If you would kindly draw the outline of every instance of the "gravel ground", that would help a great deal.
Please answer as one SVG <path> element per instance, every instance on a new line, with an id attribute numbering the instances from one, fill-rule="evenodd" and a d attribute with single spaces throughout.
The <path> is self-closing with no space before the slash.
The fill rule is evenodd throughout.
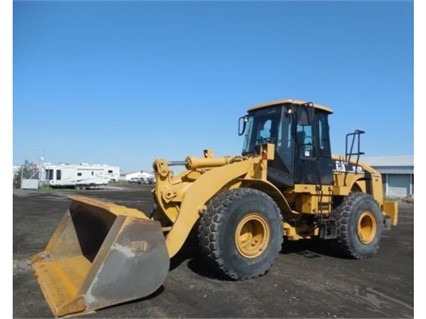
<path id="1" fill-rule="evenodd" d="M 100 310 L 96 313 L 82 316 L 86 318 L 216 318 L 220 317 L 235 318 L 411 318 L 414 314 L 414 276 L 413 203 L 401 201 L 399 225 L 384 233 L 379 252 L 373 258 L 358 261 L 334 256 L 325 246 L 312 241 L 285 242 L 280 256 L 269 272 L 261 278 L 245 281 L 227 281 L 217 278 L 207 270 L 197 254 L 188 249 L 184 250 L 172 259 L 169 274 L 161 288 L 149 297 Z M 47 318 L 53 316 L 31 271 L 30 260 L 33 255 L 43 250 L 70 203 L 66 196 L 77 193 L 148 211 L 152 208 L 151 185 L 118 185 L 105 190 L 69 191 L 31 191 L 15 190 L 13 196 L 13 318 Z"/>

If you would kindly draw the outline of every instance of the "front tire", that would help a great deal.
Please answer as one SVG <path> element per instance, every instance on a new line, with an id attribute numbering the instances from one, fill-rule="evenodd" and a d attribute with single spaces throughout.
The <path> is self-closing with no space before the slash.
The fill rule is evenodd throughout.
<path id="1" fill-rule="evenodd" d="M 335 241 L 335 245 L 338 251 L 345 256 L 357 259 L 364 259 L 373 256 L 379 248 L 383 229 L 383 219 L 380 207 L 377 202 L 371 195 L 359 192 L 353 192 L 346 197 L 343 201 L 333 212 L 333 217 L 335 218 L 337 227 L 337 237 Z"/>
<path id="2" fill-rule="evenodd" d="M 280 252 L 283 240 L 282 217 L 276 203 L 266 194 L 258 190 L 246 188 L 241 188 L 224 191 L 211 200 L 201 218 L 198 229 L 198 240 L 201 252 L 208 265 L 215 270 L 229 278 L 236 280 L 244 280 L 258 277 L 266 273 L 270 268 Z"/>

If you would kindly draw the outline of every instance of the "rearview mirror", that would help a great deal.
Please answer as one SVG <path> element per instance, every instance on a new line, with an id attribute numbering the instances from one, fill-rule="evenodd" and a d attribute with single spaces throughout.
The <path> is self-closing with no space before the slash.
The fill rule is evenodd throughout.
<path id="1" fill-rule="evenodd" d="M 246 115 L 239 118 L 238 129 L 238 135 L 240 136 L 244 134 L 246 127 L 246 125 L 248 121 L 248 115 Z"/>

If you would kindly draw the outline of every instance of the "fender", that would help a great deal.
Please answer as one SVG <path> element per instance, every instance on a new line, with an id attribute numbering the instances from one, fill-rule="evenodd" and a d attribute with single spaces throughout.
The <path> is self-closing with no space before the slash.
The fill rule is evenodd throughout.
<path id="1" fill-rule="evenodd" d="M 352 191 L 362 191 L 371 194 L 381 206 L 383 203 L 383 199 L 382 178 L 380 173 L 372 167 L 364 162 L 359 161 L 357 165 L 362 170 L 355 172 L 348 172 L 346 176 L 344 170 L 334 170 L 333 174 L 334 176 L 334 184 L 333 191 L 336 196 L 347 196 Z M 332 155 L 332 160 L 343 162 L 345 161 L 344 157 L 339 155 Z M 356 162 L 352 160 L 350 163 L 356 165 Z"/>
<path id="2" fill-rule="evenodd" d="M 287 200 L 283 195 L 283 194 L 275 185 L 270 182 L 266 180 L 263 180 L 246 178 L 241 180 L 241 187 L 247 187 L 256 189 L 261 191 L 265 193 L 271 197 L 277 204 L 280 208 L 281 212 L 285 219 L 290 218 L 290 219 L 296 217 L 300 215 L 300 213 L 292 210 Z"/>

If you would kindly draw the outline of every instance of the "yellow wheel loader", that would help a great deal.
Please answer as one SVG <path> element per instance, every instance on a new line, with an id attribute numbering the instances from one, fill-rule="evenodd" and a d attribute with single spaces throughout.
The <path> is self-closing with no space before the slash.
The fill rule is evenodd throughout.
<path id="1" fill-rule="evenodd" d="M 161 158 L 153 162 L 156 179 L 153 195 L 155 204 L 152 212 L 144 213 L 137 210 L 82 196 L 70 196 L 71 205 L 43 251 L 33 257 L 32 267 L 47 302 L 56 317 L 81 315 L 109 306 L 144 297 L 154 293 L 163 283 L 169 270 L 169 259 L 176 255 L 188 239 L 197 238 L 206 266 L 231 279 L 244 280 L 264 275 L 270 268 L 281 251 L 284 237 L 287 241 L 318 238 L 330 242 L 340 255 L 356 259 L 369 258 L 378 250 L 383 231 L 397 225 L 398 207 L 396 202 L 384 201 L 380 173 L 360 161 L 360 137 L 365 132 L 358 130 L 346 135 L 346 150 L 344 156 L 331 155 L 328 117 L 333 111 L 322 105 L 296 100 L 280 100 L 250 108 L 239 120 L 238 133 L 245 137 L 241 155 L 214 157 L 213 151 L 205 150 L 202 157 L 188 156 L 184 161 L 170 162 Z M 174 175 L 172 168 L 176 165 L 184 165 L 184 170 Z M 195 231 L 198 237 L 188 236 Z"/>

